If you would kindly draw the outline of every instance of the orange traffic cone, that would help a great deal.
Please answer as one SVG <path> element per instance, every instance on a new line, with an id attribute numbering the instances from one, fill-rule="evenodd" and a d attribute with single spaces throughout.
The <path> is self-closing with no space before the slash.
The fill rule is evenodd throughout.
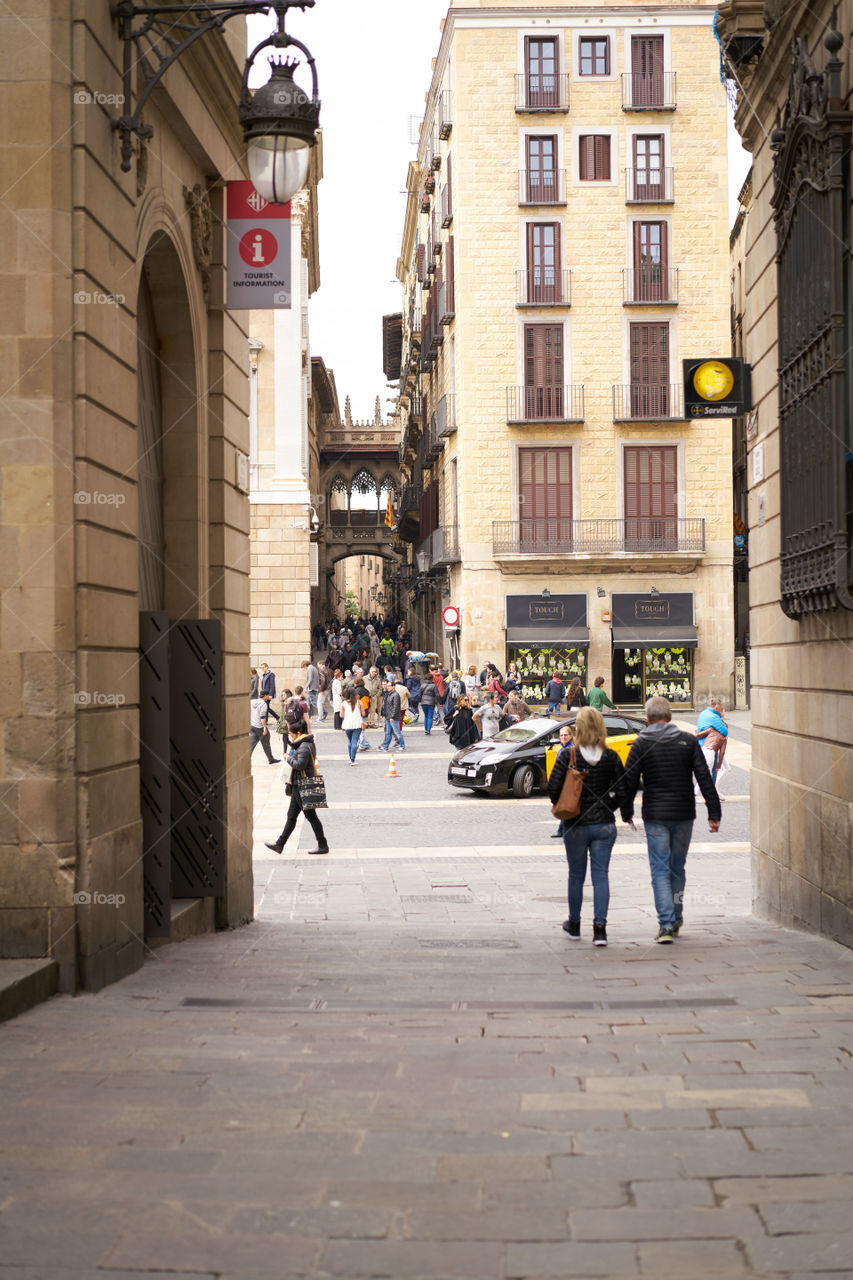
<path id="1" fill-rule="evenodd" d="M 388 770 L 385 777 L 390 778 L 397 778 L 400 776 L 397 770 L 393 752 L 390 756 Z"/>

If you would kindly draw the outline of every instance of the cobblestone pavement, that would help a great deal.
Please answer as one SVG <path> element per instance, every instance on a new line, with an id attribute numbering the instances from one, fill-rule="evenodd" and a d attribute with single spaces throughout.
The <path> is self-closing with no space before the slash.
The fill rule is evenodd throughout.
<path id="1" fill-rule="evenodd" d="M 320 733 L 321 753 L 332 799 L 328 828 L 348 835 L 327 858 L 308 857 L 309 830 L 279 859 L 262 846 L 280 826 L 284 803 L 273 770 L 256 753 L 258 918 L 250 928 L 164 948 L 133 977 L 97 995 L 58 999 L 0 1027 L 0 1280 L 132 1280 L 153 1275 L 272 1280 L 300 1277 L 489 1278 L 590 1277 L 853 1277 L 853 1107 L 853 954 L 824 940 L 772 927 L 751 917 L 747 847 L 730 829 L 745 803 L 730 798 L 719 838 L 699 820 L 689 874 L 685 932 L 673 947 L 657 947 L 643 844 L 621 836 L 614 853 L 608 949 L 593 949 L 587 908 L 580 943 L 563 934 L 565 866 L 544 801 L 473 801 L 445 790 L 446 742 L 412 736 L 397 779 L 386 779 L 387 756 L 345 765 L 340 735 Z M 522 813 L 527 842 L 507 843 L 504 832 Z M 474 822 L 477 840 L 459 837 Z"/>

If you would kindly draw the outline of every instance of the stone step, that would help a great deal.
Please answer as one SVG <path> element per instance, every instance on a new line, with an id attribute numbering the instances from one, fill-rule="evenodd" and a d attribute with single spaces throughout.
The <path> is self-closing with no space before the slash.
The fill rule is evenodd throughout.
<path id="1" fill-rule="evenodd" d="M 43 958 L 22 958 L 18 959 L 0 959 L 0 1021 L 8 1020 L 47 1000 L 57 993 L 59 966 L 55 960 Z"/>

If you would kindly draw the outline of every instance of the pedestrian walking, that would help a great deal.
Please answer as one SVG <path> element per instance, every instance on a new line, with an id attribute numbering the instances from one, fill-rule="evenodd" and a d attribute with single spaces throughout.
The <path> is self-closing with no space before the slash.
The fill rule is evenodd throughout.
<path id="1" fill-rule="evenodd" d="M 384 680 L 384 689 L 382 713 L 385 719 L 385 737 L 384 744 L 377 749 L 381 751 L 388 751 L 391 743 L 392 735 L 396 741 L 401 752 L 406 751 L 403 734 L 399 724 L 401 717 L 401 706 L 400 695 L 396 690 L 393 674 Z"/>
<path id="2" fill-rule="evenodd" d="M 321 821 L 316 809 L 303 809 L 298 783 L 300 779 L 312 777 L 316 772 L 316 752 L 313 735 L 309 734 L 305 723 L 301 721 L 288 727 L 289 741 L 288 761 L 292 767 L 291 780 L 286 787 L 286 792 L 290 797 L 290 804 L 282 833 L 276 842 L 266 843 L 266 847 L 280 854 L 295 828 L 299 814 L 303 812 L 317 839 L 317 848 L 310 850 L 310 854 L 329 854 L 329 848 Z"/>
<path id="3" fill-rule="evenodd" d="M 413 724 L 418 722 L 419 717 L 419 712 L 421 693 L 421 680 L 412 664 L 407 669 L 405 682 L 409 695 L 409 706 Z"/>
<path id="4" fill-rule="evenodd" d="M 575 708 L 579 709 L 587 705 L 587 701 L 580 678 L 575 676 L 572 680 L 566 693 L 566 710 L 570 711 Z"/>
<path id="5" fill-rule="evenodd" d="M 496 703 L 496 695 L 491 692 L 486 694 L 485 701 L 473 712 L 473 719 L 478 724 L 484 741 L 492 738 L 499 732 L 500 720 L 500 710 Z"/>
<path id="6" fill-rule="evenodd" d="M 376 728 L 380 712 L 382 692 L 382 681 L 378 667 L 374 664 L 369 669 L 367 674 L 364 678 L 364 686 L 370 698 L 367 728 Z"/>
<path id="7" fill-rule="evenodd" d="M 476 666 L 472 664 L 469 667 L 465 679 L 466 692 L 469 697 L 473 690 L 477 687 L 479 683 Z"/>
<path id="8" fill-rule="evenodd" d="M 558 737 L 561 749 L 573 741 L 573 735 L 572 728 L 567 722 L 560 726 Z M 560 819 L 556 832 L 550 838 L 563 840 L 563 823 Z"/>
<path id="9" fill-rule="evenodd" d="M 260 678 L 256 667 L 250 667 L 250 700 L 256 699 L 259 695 L 259 686 Z"/>
<path id="10" fill-rule="evenodd" d="M 356 688 L 352 687 L 344 697 L 342 709 L 342 727 L 347 737 L 349 761 L 351 766 L 355 766 L 357 750 L 363 727 L 362 709 Z"/>
<path id="11" fill-rule="evenodd" d="M 729 729 L 724 716 L 724 705 L 721 699 L 711 695 L 707 705 L 699 715 L 695 732 L 713 780 L 716 786 L 719 772 L 723 763 L 728 740 Z"/>
<path id="12" fill-rule="evenodd" d="M 263 698 L 253 698 L 250 704 L 250 740 L 251 744 L 250 757 L 259 741 L 269 763 L 274 765 L 281 761 L 273 756 L 268 728 L 268 704 Z"/>
<path id="13" fill-rule="evenodd" d="M 563 699 L 565 695 L 565 687 L 560 675 L 555 673 L 551 678 L 545 688 L 545 695 L 547 702 L 547 710 L 549 715 L 561 709 Z"/>
<path id="14" fill-rule="evenodd" d="M 601 713 L 593 708 L 580 708 L 574 723 L 574 741 L 561 749 L 548 783 L 548 793 L 554 804 L 559 798 L 573 754 L 577 765 L 584 773 L 579 812 L 575 818 L 563 819 L 563 837 L 568 866 L 568 918 L 562 926 L 572 940 L 580 940 L 584 884 L 589 866 L 593 889 L 593 945 L 607 946 L 606 928 L 610 894 L 609 867 L 612 849 L 616 839 L 615 810 L 619 807 L 626 822 L 630 820 L 631 806 L 627 801 L 623 783 L 624 770 L 619 755 L 606 745 L 606 728 Z"/>
<path id="15" fill-rule="evenodd" d="M 330 700 L 330 693 L 332 678 L 332 673 L 327 664 L 321 660 L 318 664 L 319 688 L 317 698 L 320 723 L 328 718 L 327 704 Z"/>
<path id="16" fill-rule="evenodd" d="M 514 686 L 509 692 L 507 700 L 502 709 L 502 723 L 506 728 L 513 723 L 517 723 L 531 717 L 533 713 L 528 704 L 523 700 Z"/>
<path id="17" fill-rule="evenodd" d="M 423 713 L 425 735 L 429 736 L 432 729 L 438 697 L 437 687 L 431 673 L 423 679 L 420 688 L 419 705 Z"/>
<path id="18" fill-rule="evenodd" d="M 605 707 L 616 710 L 615 704 L 610 699 L 604 690 L 605 677 L 600 676 L 595 679 L 594 687 L 590 689 L 587 695 L 587 704 L 592 707 L 601 712 Z"/>
<path id="19" fill-rule="evenodd" d="M 474 721 L 469 699 L 467 695 L 461 695 L 458 700 L 447 727 L 447 731 L 449 739 L 454 748 L 458 750 L 475 743 L 479 740 L 479 731 Z"/>
<path id="20" fill-rule="evenodd" d="M 318 697 L 320 686 L 319 670 L 313 659 L 304 661 L 301 668 L 305 670 L 305 693 L 311 714 L 316 714 L 318 710 Z"/>
<path id="21" fill-rule="evenodd" d="M 267 663 L 265 661 L 261 666 L 261 675 L 259 691 L 261 697 L 266 698 L 268 707 L 268 714 L 273 716 L 276 720 L 280 719 L 279 715 L 273 709 L 270 704 L 272 700 L 276 697 L 276 680 L 275 673 L 271 671 Z"/>
<path id="22" fill-rule="evenodd" d="M 333 714 L 333 726 L 335 730 L 340 730 L 342 726 L 343 682 L 340 671 L 336 671 L 331 684 L 331 690 Z"/>
<path id="23" fill-rule="evenodd" d="M 680 730 L 671 723 L 671 707 L 666 698 L 652 697 L 644 704 L 648 724 L 632 744 L 625 767 L 624 784 L 627 804 L 633 812 L 633 802 L 642 781 L 643 789 L 642 808 L 654 898 L 659 925 L 656 942 L 671 944 L 682 927 L 687 856 L 696 814 L 693 780 L 697 780 L 707 806 L 710 832 L 718 832 L 721 818 L 721 804 L 698 740 L 690 733 Z"/>

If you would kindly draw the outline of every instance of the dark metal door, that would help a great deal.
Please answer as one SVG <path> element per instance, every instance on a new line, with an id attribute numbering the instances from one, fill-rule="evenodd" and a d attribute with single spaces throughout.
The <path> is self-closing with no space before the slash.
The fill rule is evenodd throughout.
<path id="1" fill-rule="evenodd" d="M 167 613 L 158 611 L 140 613 L 140 783 L 143 832 L 144 937 L 168 937 L 170 932 L 171 826 L 170 809 L 169 674 L 169 623 Z"/>
<path id="2" fill-rule="evenodd" d="M 224 797 L 225 755 L 221 623 L 218 619 L 173 622 L 171 629 L 171 692 L 170 703 L 172 859 L 172 893 L 175 898 L 221 896 L 225 890 Z"/>

